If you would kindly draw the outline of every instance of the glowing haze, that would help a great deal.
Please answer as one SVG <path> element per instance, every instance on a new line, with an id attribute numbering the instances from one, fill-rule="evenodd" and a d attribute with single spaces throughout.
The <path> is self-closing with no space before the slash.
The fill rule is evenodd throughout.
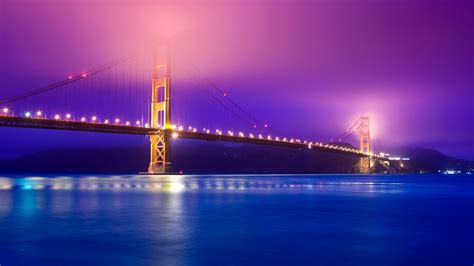
<path id="1" fill-rule="evenodd" d="M 2 0 L 0 7 L 1 46 L 0 55 L 0 99 L 61 79 L 70 72 L 78 72 L 110 61 L 132 51 L 146 52 L 155 44 L 170 40 L 180 65 L 191 62 L 199 66 L 213 81 L 232 95 L 233 99 L 258 117 L 285 134 L 313 138 L 326 141 L 340 133 L 362 114 L 370 114 L 374 124 L 373 133 L 386 147 L 407 146 L 435 148 L 449 155 L 474 159 L 474 7 L 473 1 L 297 1 L 160 1 L 130 0 L 114 1 L 44 0 L 40 1 Z M 11 146 L 8 151 L 32 152 L 35 148 L 32 143 L 22 148 Z M 66 146 L 68 142 L 59 138 L 53 145 L 41 147 Z M 47 138 L 47 132 L 41 132 L 41 138 Z"/>

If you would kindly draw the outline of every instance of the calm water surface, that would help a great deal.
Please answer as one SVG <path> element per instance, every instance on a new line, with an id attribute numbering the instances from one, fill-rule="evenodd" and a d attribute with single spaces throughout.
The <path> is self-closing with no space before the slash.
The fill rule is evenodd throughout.
<path id="1" fill-rule="evenodd" d="M 0 176 L 0 262 L 2 266 L 15 265 L 304 265 L 474 265 L 474 176 L 339 176 L 329 175 L 307 176 L 177 176 L 159 177 L 125 176 L 9 176 Z"/>

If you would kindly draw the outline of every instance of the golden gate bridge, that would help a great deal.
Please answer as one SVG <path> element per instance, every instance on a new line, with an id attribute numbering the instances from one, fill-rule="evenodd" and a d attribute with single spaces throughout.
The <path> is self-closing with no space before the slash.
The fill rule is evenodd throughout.
<path id="1" fill-rule="evenodd" d="M 169 56 L 154 61 L 152 65 L 151 80 L 143 75 L 139 75 L 148 88 L 147 106 L 140 119 L 130 120 L 108 115 L 97 115 L 79 116 L 72 112 L 57 112 L 47 113 L 45 107 L 16 113 L 16 104 L 38 98 L 56 91 L 62 91 L 62 95 L 54 95 L 68 105 L 68 109 L 79 104 L 83 110 L 85 104 L 79 102 L 80 94 L 74 95 L 72 91 L 77 91 L 82 94 L 87 93 L 86 101 L 90 100 L 90 95 L 104 87 L 127 90 L 126 98 L 135 97 L 133 81 L 138 79 L 130 73 L 138 70 L 138 66 L 121 69 L 110 75 L 111 70 L 115 69 L 129 61 L 130 57 L 123 58 L 106 65 L 86 71 L 76 75 L 68 75 L 66 79 L 41 88 L 17 95 L 12 96 L 5 100 L 0 102 L 0 126 L 60 130 L 82 131 L 150 136 L 150 160 L 147 173 L 152 174 L 160 174 L 173 172 L 170 157 L 172 139 L 176 138 L 245 143 L 260 145 L 268 145 L 343 154 L 358 157 L 358 168 L 361 173 L 370 173 L 376 161 L 388 164 L 389 159 L 382 155 L 374 154 L 371 149 L 369 116 L 362 116 L 347 130 L 336 139 L 343 140 L 357 133 L 359 137 L 359 149 L 335 144 L 282 136 L 267 124 L 256 118 L 233 100 L 194 65 L 195 70 L 212 89 L 204 88 L 205 93 L 226 112 L 246 123 L 250 133 L 238 130 L 224 130 L 208 127 L 183 126 L 180 122 L 173 123 L 171 110 L 176 111 L 172 106 L 172 94 L 170 61 Z M 104 106 L 110 102 L 110 96 L 106 96 L 108 101 L 99 103 Z M 52 105 L 56 106 L 60 100 L 56 99 Z M 38 100 L 34 103 L 38 107 Z M 148 117 L 143 116 L 144 112 Z"/>

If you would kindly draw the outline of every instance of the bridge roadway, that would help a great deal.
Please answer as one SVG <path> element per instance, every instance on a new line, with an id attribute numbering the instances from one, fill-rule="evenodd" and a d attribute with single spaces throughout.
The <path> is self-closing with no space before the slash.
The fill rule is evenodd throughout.
<path id="1" fill-rule="evenodd" d="M 186 130 L 151 128 L 140 126 L 132 126 L 112 124 L 107 124 L 96 122 L 82 122 L 70 120 L 61 120 L 38 118 L 31 118 L 11 116 L 0 116 L 0 126 L 9 127 L 48 129 L 60 130 L 79 131 L 107 133 L 123 134 L 134 135 L 151 135 L 163 133 L 170 134 L 173 138 L 196 139 L 210 141 L 217 141 L 234 142 L 263 145 L 267 145 L 285 147 L 291 148 L 308 149 L 319 151 L 349 155 L 359 157 L 368 157 L 375 158 L 379 160 L 389 160 L 377 155 L 364 154 L 357 150 L 328 144 L 316 143 L 310 143 L 296 140 L 268 139 L 262 136 L 257 135 L 256 137 L 244 136 L 225 134 L 219 134 Z"/>

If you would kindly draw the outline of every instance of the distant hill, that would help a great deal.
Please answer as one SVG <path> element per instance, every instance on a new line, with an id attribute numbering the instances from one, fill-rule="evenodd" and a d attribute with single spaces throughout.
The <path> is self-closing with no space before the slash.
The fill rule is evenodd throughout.
<path id="1" fill-rule="evenodd" d="M 408 165 L 410 166 L 409 171 L 413 172 L 430 173 L 435 173 L 439 171 L 452 170 L 457 170 L 463 172 L 471 171 L 472 173 L 474 170 L 474 161 L 459 159 L 448 156 L 443 154 L 438 151 L 432 149 L 420 148 L 402 148 L 399 153 L 406 157 L 410 158 Z"/>
<path id="2" fill-rule="evenodd" d="M 277 147 L 242 144 L 234 144 L 182 140 L 173 144 L 172 155 L 173 171 L 182 171 L 186 173 L 322 173 L 356 173 L 358 159 L 351 156 L 321 152 L 305 149 L 293 149 Z M 136 173 L 147 169 L 149 152 L 147 147 L 115 148 L 101 149 L 89 147 L 91 148 L 68 148 L 44 151 L 14 159 L 0 160 L 0 172 L 50 172 L 101 173 Z M 464 171 L 468 169 L 474 169 L 474 162 L 452 158 L 433 150 L 425 149 L 407 149 L 403 151 L 403 155 L 412 159 L 402 168 L 395 167 L 388 172 L 413 172 L 434 173 L 446 169 L 458 169 Z M 383 172 L 387 170 L 377 167 L 377 171 Z"/>

